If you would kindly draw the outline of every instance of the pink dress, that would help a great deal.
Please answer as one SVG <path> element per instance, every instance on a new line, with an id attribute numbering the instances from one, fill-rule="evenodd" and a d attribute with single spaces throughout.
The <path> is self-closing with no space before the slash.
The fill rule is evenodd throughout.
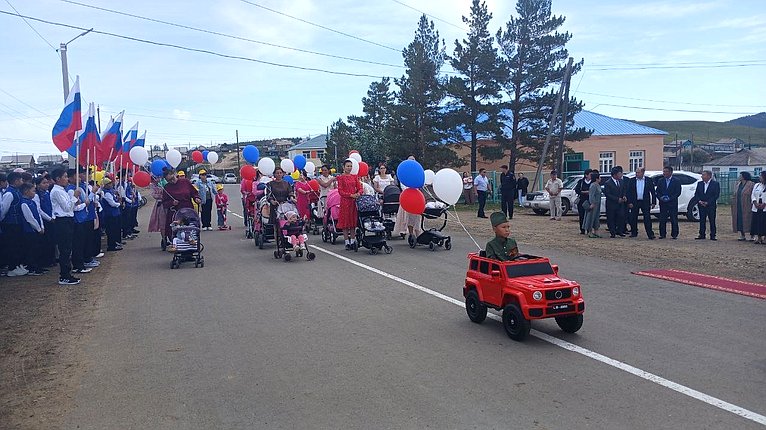
<path id="1" fill-rule="evenodd" d="M 310 202 L 308 194 L 303 194 L 303 191 L 311 192 L 312 191 L 307 181 L 299 181 L 294 184 L 296 195 L 296 202 L 300 218 L 308 218 L 310 215 Z"/>

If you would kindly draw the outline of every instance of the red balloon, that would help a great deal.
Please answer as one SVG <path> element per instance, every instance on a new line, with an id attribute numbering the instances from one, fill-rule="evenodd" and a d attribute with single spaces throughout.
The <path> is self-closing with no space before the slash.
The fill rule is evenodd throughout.
<path id="1" fill-rule="evenodd" d="M 406 212 L 419 215 L 424 212 L 426 202 L 425 197 L 419 189 L 413 188 L 407 188 L 400 194 L 400 205 Z"/>
<path id="2" fill-rule="evenodd" d="M 312 191 L 318 192 L 320 188 L 320 185 L 317 180 L 313 179 L 309 181 L 309 185 Z"/>
<path id="3" fill-rule="evenodd" d="M 349 153 L 349 155 L 356 153 L 359 153 L 359 151 L 355 150 L 351 150 Z"/>
<path id="4" fill-rule="evenodd" d="M 252 181 L 256 176 L 256 170 L 253 166 L 249 165 L 246 165 L 241 167 L 240 172 L 240 176 L 245 179 Z"/>
<path id="5" fill-rule="evenodd" d="M 246 190 L 249 192 L 251 192 L 253 187 L 253 181 L 251 180 L 245 179 L 243 178 L 241 182 L 241 188 L 242 190 Z"/>
<path id="6" fill-rule="evenodd" d="M 369 168 L 368 164 L 362 161 L 363 162 L 359 162 L 359 168 L 358 175 L 359 177 L 363 177 L 368 176 L 369 172 Z"/>
<path id="7" fill-rule="evenodd" d="M 135 185 L 141 187 L 146 187 L 150 185 L 151 179 L 150 174 L 144 171 L 139 171 L 134 174 L 132 179 Z"/>
<path id="8" fill-rule="evenodd" d="M 204 160 L 203 152 L 196 150 L 192 152 L 192 158 L 195 163 L 202 163 Z"/>

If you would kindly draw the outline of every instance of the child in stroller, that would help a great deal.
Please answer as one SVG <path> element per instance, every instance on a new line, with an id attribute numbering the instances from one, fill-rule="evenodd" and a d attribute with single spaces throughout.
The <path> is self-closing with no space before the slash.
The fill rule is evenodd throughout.
<path id="1" fill-rule="evenodd" d="M 393 231 L 395 227 L 395 223 L 399 209 L 399 202 L 401 191 L 397 185 L 389 185 L 384 188 L 382 195 L 382 209 L 383 223 L 385 227 L 387 239 L 391 239 Z"/>
<path id="2" fill-rule="evenodd" d="M 201 224 L 198 215 L 192 208 L 185 208 L 176 212 L 170 225 L 173 238 L 170 246 L 166 250 L 174 254 L 171 263 L 171 269 L 179 268 L 181 263 L 185 261 L 195 261 L 195 267 L 204 267 L 204 258 L 201 254 L 204 248 L 200 240 Z"/>
<path id="3" fill-rule="evenodd" d="M 299 218 L 296 205 L 289 201 L 279 205 L 276 210 L 275 235 L 278 249 L 274 251 L 274 257 L 277 259 L 283 258 L 287 262 L 291 261 L 292 257 L 291 251 L 298 258 L 302 257 L 305 253 L 307 260 L 311 261 L 315 259 L 315 254 L 309 251 L 306 244 L 308 237 L 306 234 L 306 221 Z"/>
<path id="4" fill-rule="evenodd" d="M 328 193 L 324 205 L 324 211 L 322 235 L 323 242 L 330 242 L 335 245 L 338 236 L 339 237 L 342 233 L 336 227 L 339 218 L 340 206 L 340 193 L 335 189 L 328 190 Z"/>
<path id="5" fill-rule="evenodd" d="M 356 231 L 356 241 L 352 244 L 354 251 L 358 250 L 359 246 L 369 249 L 369 253 L 373 255 L 377 254 L 380 250 L 384 250 L 386 254 L 392 254 L 393 248 L 386 243 L 386 230 L 381 212 L 381 207 L 376 196 L 366 195 L 361 195 L 356 200 L 358 219 Z"/>

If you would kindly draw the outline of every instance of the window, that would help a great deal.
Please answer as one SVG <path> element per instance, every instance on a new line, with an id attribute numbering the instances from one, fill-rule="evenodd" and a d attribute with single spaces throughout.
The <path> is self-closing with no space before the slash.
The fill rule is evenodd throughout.
<path id="1" fill-rule="evenodd" d="M 762 170 L 762 168 L 761 167 L 757 167 L 755 168 L 754 169 L 754 174 L 755 176 L 759 176 L 761 174 Z"/>
<path id="2" fill-rule="evenodd" d="M 614 156 L 615 158 L 614 152 L 599 152 L 599 168 L 600 172 L 604 172 L 609 173 L 614 166 Z"/>
<path id="3" fill-rule="evenodd" d="M 636 151 L 629 151 L 629 161 L 630 171 L 633 172 L 637 171 L 640 168 L 644 167 L 644 150 L 638 150 Z"/>
<path id="4" fill-rule="evenodd" d="M 302 151 L 302 155 L 308 159 L 309 158 L 311 158 L 311 152 L 309 151 Z"/>
<path id="5" fill-rule="evenodd" d="M 729 170 L 729 172 L 737 172 L 738 170 L 738 168 L 734 167 L 730 167 Z"/>
<path id="6" fill-rule="evenodd" d="M 322 159 L 324 158 L 324 151 L 322 150 L 318 150 L 316 154 L 317 154 L 317 157 L 315 158 Z"/>
<path id="7" fill-rule="evenodd" d="M 696 179 L 690 176 L 682 174 L 678 174 L 674 173 L 672 177 L 676 177 L 680 181 L 682 185 L 689 185 L 694 184 L 698 181 Z"/>
<path id="8" fill-rule="evenodd" d="M 489 274 L 489 263 L 486 261 L 480 261 L 479 269 L 480 273 L 485 274 Z"/>
<path id="9" fill-rule="evenodd" d="M 540 275 L 553 275 L 554 272 L 550 263 L 535 263 L 515 264 L 507 265 L 506 270 L 509 277 L 513 278 Z"/>

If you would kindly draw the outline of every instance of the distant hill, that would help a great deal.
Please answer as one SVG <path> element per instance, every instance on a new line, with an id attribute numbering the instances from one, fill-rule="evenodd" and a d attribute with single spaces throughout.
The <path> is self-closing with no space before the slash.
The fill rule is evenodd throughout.
<path id="1" fill-rule="evenodd" d="M 730 122 L 694 121 L 641 121 L 640 124 L 666 131 L 668 134 L 665 138 L 665 142 L 670 142 L 676 139 L 676 135 L 681 139 L 691 139 L 693 135 L 695 143 L 707 143 L 714 142 L 723 138 L 738 138 L 746 142 L 755 145 L 766 146 L 766 128 L 757 128 L 753 126 L 738 125 Z"/>
<path id="2" fill-rule="evenodd" d="M 728 121 L 727 123 L 738 125 L 760 128 L 766 128 L 766 112 L 762 112 L 757 114 L 748 116 L 741 117 L 733 120 Z"/>

